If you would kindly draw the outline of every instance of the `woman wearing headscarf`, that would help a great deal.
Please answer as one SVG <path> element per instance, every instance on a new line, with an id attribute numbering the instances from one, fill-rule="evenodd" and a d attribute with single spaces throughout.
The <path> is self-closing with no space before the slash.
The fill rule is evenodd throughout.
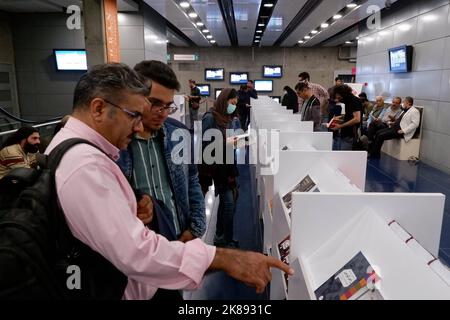
<path id="1" fill-rule="evenodd" d="M 215 190 L 215 195 L 218 196 L 220 201 L 217 216 L 216 231 L 214 239 L 215 246 L 232 247 L 238 247 L 237 241 L 233 240 L 233 232 L 234 218 L 238 193 L 237 177 L 238 175 L 234 151 L 235 141 L 232 137 L 227 137 L 227 129 L 230 129 L 232 118 L 236 110 L 236 106 L 238 97 L 236 89 L 226 88 L 221 93 L 215 102 L 214 107 L 204 114 L 202 121 L 202 132 L 203 140 L 211 140 L 202 142 L 203 156 L 203 163 L 199 165 L 199 177 L 203 192 L 206 193 L 210 185 L 214 182 Z"/>
<path id="2" fill-rule="evenodd" d="M 298 113 L 299 109 L 298 101 L 298 97 L 296 93 L 291 87 L 287 86 L 286 85 L 283 89 L 285 93 L 282 99 L 282 101 L 281 105 L 287 107 L 287 109 L 293 110 L 294 113 Z"/>

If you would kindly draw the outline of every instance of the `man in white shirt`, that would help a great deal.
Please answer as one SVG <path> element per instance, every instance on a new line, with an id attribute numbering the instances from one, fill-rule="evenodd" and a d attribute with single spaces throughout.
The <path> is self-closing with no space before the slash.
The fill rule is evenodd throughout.
<path id="1" fill-rule="evenodd" d="M 420 112 L 417 108 L 413 107 L 413 102 L 414 102 L 412 97 L 406 97 L 404 100 L 404 106 L 400 115 L 391 126 L 391 127 L 378 131 L 372 144 L 369 150 L 369 157 L 377 159 L 380 158 L 380 154 L 382 146 L 385 140 L 395 139 L 399 139 L 404 138 L 406 142 L 411 140 L 416 130 L 419 126 L 420 122 Z"/>

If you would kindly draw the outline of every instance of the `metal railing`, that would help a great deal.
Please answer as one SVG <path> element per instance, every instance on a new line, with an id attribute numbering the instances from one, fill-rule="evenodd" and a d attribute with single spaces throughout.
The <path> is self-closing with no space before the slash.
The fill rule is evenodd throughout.
<path id="1" fill-rule="evenodd" d="M 56 125 L 60 122 L 63 117 L 55 117 L 50 119 L 38 121 L 22 119 L 16 116 L 11 114 L 7 111 L 4 108 L 0 107 L 0 115 L 4 115 L 0 118 L 4 123 L 0 124 L 0 145 L 2 145 L 7 137 L 15 132 L 24 124 L 26 124 L 39 129 L 40 136 L 41 140 L 41 151 L 45 150 L 46 147 L 53 137 Z M 13 123 L 10 119 L 14 119 Z M 6 128 L 8 130 L 1 131 Z"/>

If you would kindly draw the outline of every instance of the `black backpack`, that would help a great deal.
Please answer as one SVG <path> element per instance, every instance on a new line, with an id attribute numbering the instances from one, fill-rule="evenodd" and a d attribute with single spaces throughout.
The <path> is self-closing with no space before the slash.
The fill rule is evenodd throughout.
<path id="1" fill-rule="evenodd" d="M 39 169 L 22 168 L 13 170 L 0 180 L 0 300 L 5 299 L 121 299 L 127 284 L 127 277 L 113 266 L 110 262 L 75 238 L 67 226 L 64 215 L 58 204 L 55 183 L 55 172 L 64 153 L 76 144 L 85 143 L 97 147 L 84 139 L 69 139 L 57 146 L 48 156 L 39 155 Z M 81 289 L 68 285 L 68 280 L 74 270 L 71 266 L 76 266 L 80 272 Z"/>

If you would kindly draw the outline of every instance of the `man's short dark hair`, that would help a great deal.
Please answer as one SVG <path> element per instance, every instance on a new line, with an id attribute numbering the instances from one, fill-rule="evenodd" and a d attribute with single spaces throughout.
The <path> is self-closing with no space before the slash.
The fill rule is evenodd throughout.
<path id="1" fill-rule="evenodd" d="M 397 100 L 399 100 L 400 104 L 402 102 L 402 98 L 397 96 L 398 97 L 394 97 L 392 100 L 392 101 Z"/>
<path id="2" fill-rule="evenodd" d="M 353 91 L 351 87 L 347 85 L 343 84 L 342 85 L 338 85 L 333 88 L 334 96 L 338 94 L 339 95 L 343 98 L 346 98 L 352 95 L 353 95 Z"/>
<path id="3" fill-rule="evenodd" d="M 193 83 L 195 86 L 196 82 L 196 81 L 192 79 L 189 79 L 188 82 Z"/>
<path id="4" fill-rule="evenodd" d="M 156 82 L 167 88 L 175 90 L 180 90 L 180 84 L 173 70 L 166 64 L 160 61 L 154 60 L 147 60 L 139 63 L 135 65 L 134 69 L 138 74 L 143 82 L 147 82 L 149 80 Z"/>
<path id="5" fill-rule="evenodd" d="M 342 81 L 344 80 L 340 77 L 336 77 L 335 80 L 335 82 L 340 81 L 344 82 Z"/>
<path id="6" fill-rule="evenodd" d="M 309 88 L 308 84 L 303 82 L 299 82 L 295 87 L 295 90 L 298 92 L 300 92 L 304 90 L 309 89 Z"/>
<path id="7" fill-rule="evenodd" d="M 93 99 L 98 97 L 101 98 L 114 100 L 116 103 L 120 103 L 123 98 L 123 92 L 127 91 L 131 93 L 148 96 L 149 92 L 149 88 L 143 84 L 136 72 L 126 65 L 121 63 L 107 63 L 94 66 L 86 73 L 82 76 L 75 87 L 73 103 L 73 109 L 79 109 L 88 106 Z"/>
<path id="8" fill-rule="evenodd" d="M 298 76 L 298 77 L 303 79 L 304 80 L 308 80 L 308 81 L 310 80 L 310 76 L 308 72 L 301 72 Z"/>
<path id="9" fill-rule="evenodd" d="M 408 96 L 404 98 L 404 101 L 408 101 L 408 103 L 412 106 L 414 103 L 414 99 L 412 97 Z"/>
<path id="10" fill-rule="evenodd" d="M 255 83 L 253 82 L 255 81 L 251 80 L 246 81 L 249 82 L 253 84 Z"/>

